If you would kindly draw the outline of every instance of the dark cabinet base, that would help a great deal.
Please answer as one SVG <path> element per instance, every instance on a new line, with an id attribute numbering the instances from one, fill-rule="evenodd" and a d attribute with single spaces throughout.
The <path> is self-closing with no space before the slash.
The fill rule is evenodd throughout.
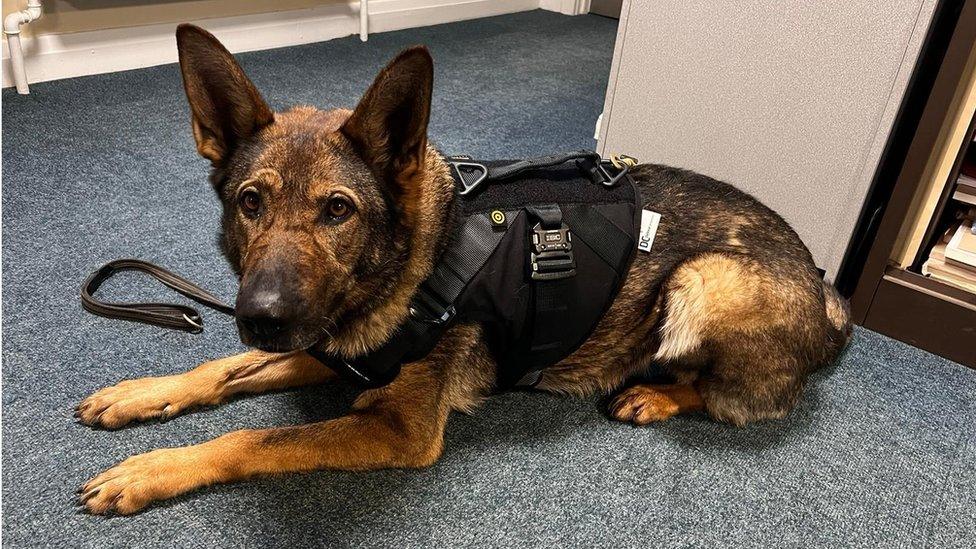
<path id="1" fill-rule="evenodd" d="M 889 267 L 882 278 L 863 324 L 868 328 L 976 369 L 976 296 L 965 291 L 917 274 Z"/>

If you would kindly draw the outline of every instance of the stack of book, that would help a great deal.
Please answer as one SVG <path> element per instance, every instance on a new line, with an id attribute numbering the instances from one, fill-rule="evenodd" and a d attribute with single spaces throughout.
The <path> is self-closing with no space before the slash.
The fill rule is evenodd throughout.
<path id="1" fill-rule="evenodd" d="M 976 205 L 976 178 L 963 173 L 959 176 L 955 190 L 953 195 L 953 199 L 972 205 Z"/>
<path id="2" fill-rule="evenodd" d="M 976 294 L 976 231 L 973 216 L 967 216 L 968 218 L 946 232 L 941 241 L 932 250 L 927 261 L 923 264 L 922 269 L 923 274 Z M 975 208 L 970 213 L 976 212 Z"/>
<path id="3" fill-rule="evenodd" d="M 959 175 L 952 199 L 972 205 L 976 205 L 976 145 L 969 148 Z"/>

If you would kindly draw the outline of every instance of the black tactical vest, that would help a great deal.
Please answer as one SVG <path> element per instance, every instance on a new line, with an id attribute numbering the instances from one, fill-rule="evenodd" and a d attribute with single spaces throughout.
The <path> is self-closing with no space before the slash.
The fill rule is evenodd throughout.
<path id="1" fill-rule="evenodd" d="M 409 318 L 385 345 L 368 355 L 349 361 L 311 349 L 310 354 L 330 367 L 370 388 L 389 384 L 399 372 L 401 364 L 423 359 L 433 348 L 446 330 L 456 323 L 479 323 L 498 367 L 498 387 L 534 385 L 544 368 L 554 365 L 574 352 L 591 334 L 612 303 L 627 274 L 635 250 L 641 210 L 639 193 L 627 173 L 628 164 L 603 162 L 596 153 L 583 151 L 566 155 L 519 161 L 476 162 L 462 157 L 448 158 L 457 183 L 461 220 L 439 262 L 412 299 Z"/>

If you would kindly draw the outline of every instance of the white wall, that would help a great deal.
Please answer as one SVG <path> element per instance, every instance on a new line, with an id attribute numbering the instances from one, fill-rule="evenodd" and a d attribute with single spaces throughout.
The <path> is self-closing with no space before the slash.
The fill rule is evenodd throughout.
<path id="1" fill-rule="evenodd" d="M 195 22 L 211 31 L 234 53 L 322 41 L 359 33 L 359 0 L 318 1 L 298 0 L 271 2 L 264 0 L 197 0 L 150 5 L 130 2 L 114 8 L 111 0 L 92 0 L 91 5 L 99 9 L 104 17 L 99 23 L 81 9 L 89 4 L 73 2 L 70 9 L 59 4 L 63 0 L 45 0 L 46 6 L 55 8 L 24 30 L 25 65 L 30 83 L 152 66 L 177 61 L 174 34 L 175 22 Z M 541 8 L 566 13 L 585 13 L 589 1 L 577 0 L 370 0 L 369 5 L 370 33 L 417 27 Z M 3 41 L 3 87 L 11 86 L 8 46 Z M 4 0 L 4 14 L 19 8 L 23 0 Z M 274 7 L 292 7 L 315 3 L 312 7 L 275 12 Z M 238 15 L 226 15 L 235 9 L 246 13 Z M 203 14 L 218 13 L 214 19 Z"/>
<path id="2" fill-rule="evenodd" d="M 346 0 L 42 0 L 44 17 L 25 27 L 21 33 L 25 38 L 49 34 L 62 34 L 166 23 L 178 23 L 185 20 L 235 16 L 319 7 L 331 3 L 341 3 Z M 28 0 L 2 0 L 4 16 L 27 7 Z"/>

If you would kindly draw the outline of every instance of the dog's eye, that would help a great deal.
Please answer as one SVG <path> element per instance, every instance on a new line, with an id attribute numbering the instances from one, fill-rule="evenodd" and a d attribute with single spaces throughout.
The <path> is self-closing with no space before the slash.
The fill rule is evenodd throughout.
<path id="1" fill-rule="evenodd" d="M 240 206 L 245 213 L 249 215 L 255 215 L 260 211 L 261 205 L 261 197 L 258 191 L 253 187 L 248 187 L 242 191 L 239 197 Z"/>
<path id="2" fill-rule="evenodd" d="M 348 217 L 353 212 L 353 207 L 346 198 L 339 196 L 331 197 L 326 205 L 326 213 L 329 218 L 334 221 L 339 221 Z"/>

